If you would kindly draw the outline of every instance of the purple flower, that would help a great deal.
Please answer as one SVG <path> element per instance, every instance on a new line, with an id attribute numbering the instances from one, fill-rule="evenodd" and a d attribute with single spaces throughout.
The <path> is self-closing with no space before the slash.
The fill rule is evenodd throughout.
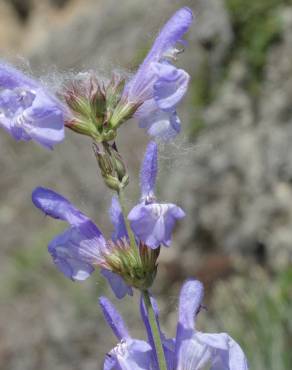
<path id="1" fill-rule="evenodd" d="M 188 280 L 184 284 L 180 294 L 179 309 L 179 315 L 175 343 L 174 361 L 177 370 L 192 369 L 194 370 L 203 368 L 207 365 L 211 365 L 211 369 L 240 370 L 247 370 L 248 368 L 246 357 L 238 344 L 226 333 L 214 334 L 203 333 L 196 330 L 194 319 L 200 310 L 203 296 L 203 286 L 199 281 L 193 280 Z"/>
<path id="2" fill-rule="evenodd" d="M 182 51 L 176 48 L 177 43 L 185 44 L 181 37 L 188 31 L 193 19 L 192 11 L 189 8 L 185 7 L 177 11 L 164 26 L 155 41 L 151 49 L 135 75 L 128 83 L 125 88 L 123 95 L 127 101 L 131 103 L 136 102 L 142 104 L 135 115 L 139 118 L 139 125 L 147 130 L 149 135 L 165 140 L 172 138 L 180 132 L 180 121 L 176 113 L 176 107 L 186 93 L 190 77 L 184 70 L 176 68 L 171 62 L 176 59 L 177 55 Z"/>
<path id="3" fill-rule="evenodd" d="M 157 174 L 157 144 L 154 142 L 150 142 L 147 147 L 143 163 L 142 163 L 140 176 L 141 190 L 141 202 L 130 211 L 128 217 L 135 235 L 149 247 L 154 249 L 160 246 L 160 245 L 169 246 L 171 242 L 171 234 L 177 220 L 182 218 L 186 215 L 181 208 L 173 204 L 163 204 L 157 203 L 154 195 L 155 185 Z"/>
<path id="4" fill-rule="evenodd" d="M 161 336 L 168 370 L 199 370 L 207 368 L 213 369 L 236 370 L 248 370 L 247 360 L 240 346 L 226 333 L 212 334 L 203 333 L 196 330 L 195 325 L 195 319 L 200 310 L 203 294 L 203 286 L 199 281 L 193 280 L 189 280 L 185 282 L 181 291 L 179 302 L 179 313 L 176 337 L 173 339 L 166 339 L 161 332 Z M 120 315 L 106 298 L 101 298 L 100 303 L 105 317 L 120 342 L 107 356 L 104 365 L 104 370 L 109 370 L 115 368 L 123 369 L 152 370 L 159 370 L 154 349 L 152 337 L 146 312 L 143 304 L 141 305 L 142 309 L 142 316 L 148 335 L 148 339 L 149 343 L 131 338 L 124 322 Z M 158 319 L 158 312 L 155 306 L 157 321 Z"/>
<path id="5" fill-rule="evenodd" d="M 41 187 L 37 187 L 32 194 L 32 200 L 35 206 L 51 217 L 65 221 L 71 226 L 60 234 L 55 237 L 49 244 L 48 249 L 58 269 L 67 277 L 73 280 L 81 281 L 87 279 L 93 272 L 97 266 L 102 268 L 101 273 L 109 282 L 114 292 L 118 298 L 122 298 L 125 294 L 132 294 L 132 290 L 124 281 L 122 277 L 111 271 L 107 258 L 115 247 L 113 242 L 107 241 L 96 225 L 65 198 L 51 190 Z M 124 221 L 121 217 L 116 199 L 114 202 L 115 213 L 111 213 L 113 223 L 116 229 L 115 234 L 120 236 L 121 238 L 125 236 L 122 231 Z M 120 241 L 118 245 L 119 249 L 127 248 L 127 244 Z"/>
<path id="6" fill-rule="evenodd" d="M 22 140 L 27 141 L 32 139 L 47 148 L 52 149 L 53 146 L 63 140 L 64 136 L 64 115 L 65 109 L 61 103 L 37 82 L 26 76 L 11 66 L 4 63 L 0 63 L 0 126 L 10 133 L 15 140 Z"/>
<path id="7" fill-rule="evenodd" d="M 100 297 L 99 302 L 106 320 L 109 325 L 120 342 L 116 347 L 107 354 L 104 364 L 104 370 L 116 369 L 129 370 L 138 370 L 147 369 L 151 361 L 152 352 L 152 348 L 147 342 L 140 340 L 132 339 L 130 335 L 127 327 L 120 314 L 106 297 Z"/>

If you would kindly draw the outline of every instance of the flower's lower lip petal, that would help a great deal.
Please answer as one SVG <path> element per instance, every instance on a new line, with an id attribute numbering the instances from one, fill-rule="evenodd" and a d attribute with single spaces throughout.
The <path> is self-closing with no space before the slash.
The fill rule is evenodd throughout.
<path id="1" fill-rule="evenodd" d="M 30 124 L 27 128 L 26 132 L 28 133 L 30 137 L 40 144 L 51 149 L 54 145 L 61 142 L 64 138 L 64 130 L 63 119 L 62 115 L 52 115 L 41 120 L 33 121 Z M 51 127 L 45 127 L 43 124 L 47 121 L 48 123 L 52 123 Z"/>
<path id="2" fill-rule="evenodd" d="M 10 66 L 0 64 L 0 86 L 3 88 L 0 94 L 0 120 L 7 131 L 17 140 L 28 140 L 33 139 L 44 147 L 51 149 L 56 144 L 60 142 L 64 139 L 64 117 L 67 110 L 64 105 L 48 92 L 43 87 Z M 2 79 L 4 84 L 1 84 Z"/>
<path id="3" fill-rule="evenodd" d="M 91 265 L 85 262 L 72 258 L 64 258 L 57 256 L 59 255 L 53 255 L 53 260 L 58 269 L 62 272 L 65 276 L 74 281 L 81 281 L 85 280 L 93 273 L 94 269 Z"/>
<path id="4" fill-rule="evenodd" d="M 248 370 L 247 360 L 240 346 L 228 334 L 224 333 L 216 333 L 212 334 L 197 332 L 196 336 L 200 342 L 208 346 L 213 350 L 215 349 L 218 357 L 217 362 L 222 363 L 222 366 L 231 370 L 235 369 L 238 370 Z"/>
<path id="5" fill-rule="evenodd" d="M 212 356 L 211 350 L 208 345 L 204 344 L 197 340 L 195 332 L 192 334 L 185 338 L 180 344 L 179 350 L 176 354 L 176 370 L 190 370 L 205 369 L 205 366 L 210 364 Z"/>
<path id="6" fill-rule="evenodd" d="M 174 204 L 162 204 L 154 202 L 147 204 L 143 202 L 133 208 L 129 213 L 128 218 L 131 222 L 131 226 L 136 236 L 150 248 L 155 249 L 161 245 L 169 246 L 170 244 L 172 231 L 177 219 L 181 218 L 176 216 L 176 214 L 181 215 L 182 210 Z"/>
<path id="7" fill-rule="evenodd" d="M 36 91 L 36 96 L 31 106 L 22 112 L 22 125 L 27 134 L 37 142 L 46 147 L 51 147 L 64 139 L 64 115 L 60 108 L 56 104 L 41 88 Z"/>
<path id="8" fill-rule="evenodd" d="M 87 230 L 83 230 L 82 227 L 70 227 L 62 233 L 56 236 L 49 244 L 48 249 L 54 262 L 61 271 L 68 277 L 74 280 L 85 280 L 94 270 L 94 265 L 98 265 L 101 259 L 101 251 L 97 241 L 94 235 L 90 235 Z"/>
<path id="9" fill-rule="evenodd" d="M 145 341 L 128 338 L 119 343 L 110 353 L 111 356 L 116 359 L 116 363 L 119 369 L 124 370 L 144 370 L 153 369 L 152 364 L 152 349 L 150 345 Z"/>

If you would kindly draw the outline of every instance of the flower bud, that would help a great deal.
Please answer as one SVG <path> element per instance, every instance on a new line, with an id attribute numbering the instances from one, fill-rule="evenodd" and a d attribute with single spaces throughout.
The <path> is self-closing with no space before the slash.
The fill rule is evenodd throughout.
<path id="1" fill-rule="evenodd" d="M 107 187 L 118 192 L 122 189 L 127 185 L 129 181 L 129 177 L 127 173 L 126 168 L 120 155 L 118 152 L 115 144 L 111 145 L 105 142 L 98 146 L 95 142 L 93 145 L 93 149 L 103 178 Z"/>

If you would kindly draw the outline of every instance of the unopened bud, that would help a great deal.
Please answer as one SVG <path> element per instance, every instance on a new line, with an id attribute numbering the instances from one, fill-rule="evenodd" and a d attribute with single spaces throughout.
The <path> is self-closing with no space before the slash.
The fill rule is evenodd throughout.
<path id="1" fill-rule="evenodd" d="M 129 179 L 126 169 L 121 157 L 118 152 L 114 143 L 112 146 L 104 142 L 99 145 L 95 143 L 93 144 L 93 148 L 101 173 L 106 185 L 111 189 L 116 191 L 118 191 L 128 185 Z"/>

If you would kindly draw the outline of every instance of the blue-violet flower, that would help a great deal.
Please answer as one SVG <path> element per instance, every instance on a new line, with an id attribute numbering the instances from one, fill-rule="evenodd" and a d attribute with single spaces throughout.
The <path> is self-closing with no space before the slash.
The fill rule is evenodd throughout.
<path id="1" fill-rule="evenodd" d="M 32 139 L 47 148 L 52 149 L 53 146 L 63 140 L 64 136 L 64 115 L 65 110 L 64 106 L 39 83 L 32 79 L 26 76 L 21 72 L 9 65 L 2 62 L 0 65 L 0 126 L 10 133 L 15 140 L 22 140 L 27 141 Z"/>
<path id="2" fill-rule="evenodd" d="M 178 134 L 180 130 L 180 121 L 176 112 L 176 107 L 186 93 L 190 77 L 184 70 L 176 68 L 171 62 L 176 60 L 177 55 L 183 50 L 177 48 L 177 43 L 185 44 L 181 37 L 188 31 L 193 19 L 192 11 L 189 8 L 185 7 L 177 11 L 164 26 L 157 37 L 151 49 L 136 73 L 126 85 L 123 94 L 124 99 L 131 104 L 135 102 L 142 104 L 134 114 L 139 120 L 140 127 L 145 128 L 150 136 L 153 136 L 163 140 L 167 140 L 172 138 Z"/>
<path id="3" fill-rule="evenodd" d="M 113 269 L 111 262 L 117 262 L 114 267 L 118 268 L 118 261 L 110 260 L 110 256 L 115 256 L 113 252 L 122 253 L 129 248 L 127 241 L 127 236 L 121 212 L 120 206 L 117 200 L 113 201 L 110 214 L 115 228 L 114 237 L 114 241 L 106 240 L 104 236 L 96 225 L 65 198 L 50 189 L 39 187 L 32 192 L 32 200 L 35 206 L 41 210 L 46 214 L 56 219 L 60 219 L 69 223 L 70 227 L 62 233 L 54 238 L 49 244 L 48 249 L 57 268 L 67 277 L 74 281 L 81 281 L 86 279 L 92 274 L 96 267 L 101 267 L 101 273 L 108 281 L 117 297 L 121 298 L 127 294 L 132 294 L 132 290 L 125 282 L 122 277 L 112 271 Z M 117 237 L 121 239 L 116 240 Z"/>
<path id="4" fill-rule="evenodd" d="M 173 228 L 177 220 L 183 218 L 185 215 L 184 211 L 179 207 L 172 203 L 165 204 L 157 202 L 154 193 L 157 174 L 157 154 L 158 150 L 156 142 L 151 141 L 147 147 L 144 159 L 141 168 L 140 175 L 141 197 L 141 202 L 131 210 L 128 217 L 135 235 L 149 247 L 154 249 L 159 247 L 160 245 L 169 246 L 171 242 L 171 236 Z"/>

